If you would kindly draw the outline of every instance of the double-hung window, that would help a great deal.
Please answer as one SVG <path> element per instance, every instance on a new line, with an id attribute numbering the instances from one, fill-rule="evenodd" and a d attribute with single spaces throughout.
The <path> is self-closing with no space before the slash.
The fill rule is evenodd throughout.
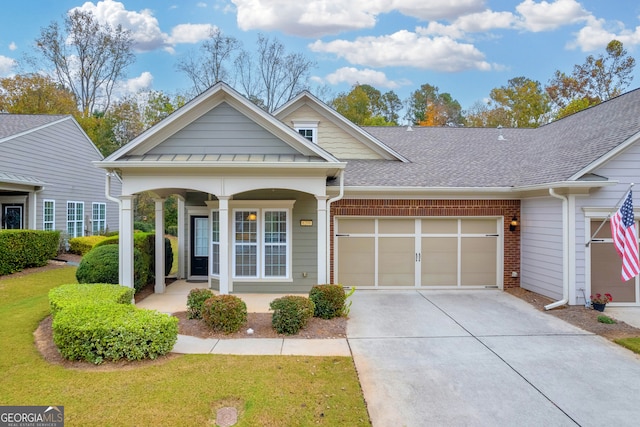
<path id="1" fill-rule="evenodd" d="M 102 203 L 94 202 L 92 206 L 92 235 L 98 235 L 106 230 L 106 203 Z"/>
<path id="2" fill-rule="evenodd" d="M 69 238 L 80 237 L 84 235 L 84 202 L 67 201 L 67 231 Z"/>
<path id="3" fill-rule="evenodd" d="M 292 203 L 285 202 L 279 206 L 257 208 L 241 207 L 233 210 L 232 219 L 232 270 L 234 279 L 259 280 L 291 279 L 291 207 L 281 207 L 287 205 L 292 206 Z"/>
<path id="4" fill-rule="evenodd" d="M 43 230 L 47 231 L 51 231 L 55 230 L 55 200 L 43 200 Z"/>

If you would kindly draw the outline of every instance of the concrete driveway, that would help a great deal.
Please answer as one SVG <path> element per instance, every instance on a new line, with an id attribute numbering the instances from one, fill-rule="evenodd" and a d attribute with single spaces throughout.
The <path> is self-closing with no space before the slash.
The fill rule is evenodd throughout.
<path id="1" fill-rule="evenodd" d="M 399 426 L 637 426 L 640 418 L 640 357 L 617 345 L 537 310 L 515 297 L 498 290 L 450 291 L 357 291 L 353 296 L 347 335 L 371 418 L 374 427 Z"/>

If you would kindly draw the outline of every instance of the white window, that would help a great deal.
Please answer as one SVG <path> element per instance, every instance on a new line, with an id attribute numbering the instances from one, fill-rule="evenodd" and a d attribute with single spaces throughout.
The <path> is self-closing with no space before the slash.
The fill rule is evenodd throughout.
<path id="1" fill-rule="evenodd" d="M 235 278 L 275 279 L 290 278 L 290 209 L 273 209 L 269 208 L 257 209 L 245 208 L 234 210 L 233 223 L 233 265 Z"/>
<path id="2" fill-rule="evenodd" d="M 106 230 L 106 203 L 100 203 L 94 202 L 92 206 L 92 235 L 98 235 Z"/>
<path id="3" fill-rule="evenodd" d="M 43 230 L 47 231 L 51 231 L 55 230 L 55 200 L 43 200 Z"/>
<path id="4" fill-rule="evenodd" d="M 220 275 L 220 226 L 219 211 L 212 211 L 211 218 L 212 241 L 211 260 L 211 275 Z"/>
<path id="5" fill-rule="evenodd" d="M 76 237 L 80 237 L 84 235 L 84 202 L 67 202 L 67 232 L 70 238 Z"/>
<path id="6" fill-rule="evenodd" d="M 310 141 L 317 144 L 318 130 L 318 123 L 320 122 L 314 121 L 294 121 L 294 129 L 299 132 L 299 133 Z"/>

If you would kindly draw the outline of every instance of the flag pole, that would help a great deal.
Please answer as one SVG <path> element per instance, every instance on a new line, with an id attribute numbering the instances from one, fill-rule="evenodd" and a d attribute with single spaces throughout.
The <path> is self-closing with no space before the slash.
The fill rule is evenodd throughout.
<path id="1" fill-rule="evenodd" d="M 610 211 L 606 218 L 602 221 L 600 225 L 597 229 L 593 234 L 589 240 L 585 245 L 585 247 L 589 247 L 591 242 L 593 241 L 595 236 L 602 228 L 608 219 L 609 220 L 611 217 L 612 213 L 618 210 L 619 206 L 622 201 L 633 187 L 635 183 L 630 183 L 628 189 L 624 192 L 622 197 L 620 198 L 615 207 L 612 211 Z"/>

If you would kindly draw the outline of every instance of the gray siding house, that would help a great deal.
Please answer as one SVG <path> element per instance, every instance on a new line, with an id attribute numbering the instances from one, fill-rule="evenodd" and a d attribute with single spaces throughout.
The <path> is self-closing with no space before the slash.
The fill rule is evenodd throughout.
<path id="1" fill-rule="evenodd" d="M 558 300 L 552 305 L 583 304 L 592 292 L 611 292 L 617 305 L 640 305 L 639 279 L 620 281 L 621 262 L 613 248 L 608 226 L 595 233 L 633 182 L 640 182 L 640 93 L 639 89 L 537 129 L 437 128 L 409 127 L 357 127 L 306 91 L 269 115 L 224 83 L 217 84 L 95 166 L 122 178 L 122 191 L 110 190 L 120 201 L 121 284 L 133 286 L 133 199 L 144 190 L 156 194 L 156 229 L 163 227 L 163 202 L 169 194 L 178 195 L 179 278 L 204 280 L 221 293 L 262 292 L 304 292 L 317 283 L 338 283 L 363 289 L 473 289 L 523 287 Z M 164 292 L 163 274 L 157 274 L 156 292 Z M 157 250 L 156 269 L 163 272 L 162 250 Z"/>
<path id="2" fill-rule="evenodd" d="M 1 218 L 0 229 L 61 230 L 67 238 L 96 234 L 106 230 L 117 231 L 119 226 L 119 215 L 118 204 L 105 196 L 105 171 L 95 168 L 92 162 L 104 158 L 71 115 L 26 115 L 0 114 L 0 200 Z M 115 191 L 119 191 L 122 185 L 117 178 L 112 184 Z"/>

